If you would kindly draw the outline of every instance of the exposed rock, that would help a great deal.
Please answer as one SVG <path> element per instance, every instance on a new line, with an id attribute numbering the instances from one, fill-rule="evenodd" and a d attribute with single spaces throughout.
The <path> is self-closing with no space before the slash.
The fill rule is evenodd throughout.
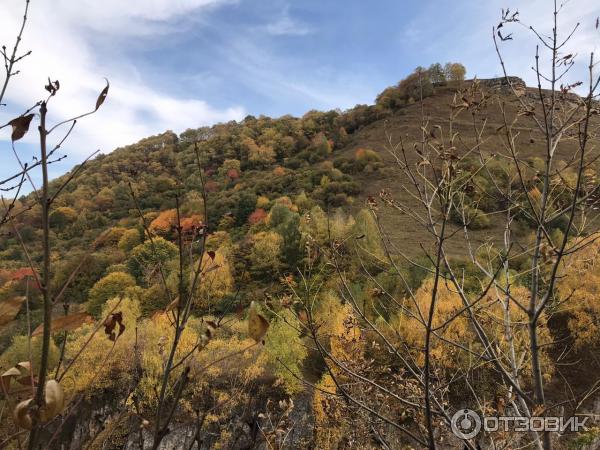
<path id="1" fill-rule="evenodd" d="M 513 88 L 519 97 L 525 94 L 527 87 L 525 82 L 521 78 L 517 77 L 510 76 L 508 77 L 503 77 L 488 79 L 479 80 L 481 86 L 485 87 L 492 90 L 495 90 L 502 94 L 512 94 Z"/>

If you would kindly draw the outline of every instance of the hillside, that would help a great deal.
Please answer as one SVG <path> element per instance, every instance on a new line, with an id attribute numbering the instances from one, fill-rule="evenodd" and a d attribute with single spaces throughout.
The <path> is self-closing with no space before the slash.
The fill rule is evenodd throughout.
<path id="1" fill-rule="evenodd" d="M 452 146 L 449 158 L 461 159 L 460 172 L 472 179 L 459 195 L 473 219 L 463 224 L 456 207 L 451 211 L 445 250 L 461 270 L 466 293 L 484 298 L 476 313 L 484 315 L 496 348 L 507 345 L 497 319 L 508 310 L 497 310 L 505 284 L 526 302 L 531 255 L 526 248 L 536 229 L 526 211 L 515 215 L 512 233 L 519 253 L 499 276 L 477 275 L 461 230 L 468 228 L 473 248 L 485 243 L 504 244 L 507 200 L 494 192 L 478 164 L 486 158 L 485 170 L 518 191 L 522 186 L 536 199 L 544 137 L 523 105 L 542 111 L 536 90 L 511 77 L 519 97 L 515 97 L 504 79 L 456 81 L 420 86 L 419 101 L 413 75 L 378 95 L 375 105 L 359 105 L 347 111 L 309 112 L 302 117 L 247 117 L 241 121 L 188 130 L 179 135 L 169 131 L 102 155 L 51 182 L 50 192 L 62 191 L 50 211 L 51 285 L 63 297 L 51 310 L 58 326 L 51 342 L 51 368 L 76 361 L 93 327 L 103 328 L 114 345 L 105 355 L 107 339 L 93 345 L 72 370 L 72 391 L 84 405 L 83 421 L 92 421 L 94 413 L 109 425 L 92 430 L 73 417 L 61 441 L 118 435 L 131 442 L 134 429 L 142 430 L 154 418 L 157 388 L 183 292 L 190 290 L 190 324 L 181 336 L 183 360 L 192 354 L 190 392 L 175 416 L 181 428 L 167 438 L 177 440 L 206 410 L 206 442 L 226 448 L 255 448 L 271 409 L 281 415 L 266 440 L 297 420 L 293 448 L 321 448 L 317 442 L 334 429 L 341 443 L 344 432 L 370 443 L 373 430 L 362 429 L 360 415 L 347 402 L 331 406 L 321 392 L 336 388 L 323 362 L 328 350 L 351 366 L 342 368 L 362 381 L 370 375 L 398 397 L 421 400 L 423 393 L 385 346 L 401 335 L 415 367 L 420 367 L 423 352 L 415 314 L 402 316 L 411 300 L 420 308 L 431 294 L 431 262 L 423 254 L 435 243 L 429 230 L 408 213 L 423 213 L 407 176 L 389 150 L 403 143 L 403 163 L 412 168 L 426 164 L 418 145 L 423 139 L 435 151 Z M 4 370 L 27 358 L 28 346 L 39 347 L 37 328 L 42 320 L 42 300 L 27 261 L 38 269 L 42 265 L 41 209 L 32 193 L 16 203 L 15 229 L 0 239 L 0 368 Z M 440 290 L 440 315 L 452 316 L 460 324 L 438 327 L 468 350 L 449 354 L 435 347 L 436 373 L 452 373 L 466 366 L 467 380 L 492 399 L 510 393 L 492 364 L 472 364 L 472 356 L 482 350 L 468 327 L 461 301 L 447 280 Z M 593 306 L 562 311 L 557 300 L 557 314 L 540 326 L 542 337 L 573 346 L 560 376 L 571 381 L 573 398 L 584 394 L 583 378 L 600 366 L 596 359 L 573 365 L 593 339 L 581 329 L 595 322 Z M 579 150 L 577 134 L 566 135 L 554 156 L 557 169 L 551 176 L 559 210 L 562 195 L 573 190 L 574 173 L 570 163 Z M 511 124 L 526 186 L 518 185 L 510 164 L 505 123 Z M 547 393 L 555 404 L 564 401 L 565 395 L 549 368 Z M 569 225 L 561 215 L 543 231 L 558 242 Z M 444 398 L 463 404 L 462 381 L 440 388 Z M 206 254 L 200 286 L 193 281 L 195 250 Z M 595 192 L 597 165 L 594 159 L 585 172 L 586 187 Z M 393 415 L 420 418 L 421 409 L 394 405 Z M 526 331 L 515 318 L 515 342 L 509 344 L 523 350 Z M 531 368 L 527 359 L 520 367 L 529 390 Z M 325 350 L 311 344 L 311 335 L 324 334 Z M 127 405 L 118 405 L 113 393 L 127 392 Z M 397 446 L 415 442 L 395 435 L 391 439 Z M 577 270 L 587 270 L 587 260 L 573 260 Z M 493 280 L 498 288 L 493 295 L 482 287 Z M 258 336 L 252 330 L 252 317 L 261 319 Z M 495 250 L 489 265 L 497 264 L 501 250 Z M 392 198 L 399 209 L 385 207 L 385 199 Z M 546 360 L 564 358 L 549 349 Z M 592 131 L 589 146 L 600 143 Z M 595 131 L 600 123 L 594 116 L 590 125 Z M 83 411 L 77 401 L 70 413 Z M 405 262 L 413 258 L 419 262 L 414 268 Z M 380 333 L 381 323 L 394 330 Z M 564 106 L 576 99 L 565 95 Z M 560 296 L 568 289 L 559 282 Z M 95 409 L 94 402 L 111 407 Z M 377 225 L 382 224 L 383 244 Z"/>

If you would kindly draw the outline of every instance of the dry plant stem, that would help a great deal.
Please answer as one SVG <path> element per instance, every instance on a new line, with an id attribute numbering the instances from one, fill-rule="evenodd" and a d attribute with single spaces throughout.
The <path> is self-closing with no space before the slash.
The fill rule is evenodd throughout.
<path id="1" fill-rule="evenodd" d="M 32 52 L 28 52 L 20 57 L 17 56 L 18 48 L 20 44 L 27 20 L 29 4 L 31 0 L 25 0 L 25 7 L 21 27 L 15 41 L 11 56 L 6 55 L 3 51 L 3 53 L 6 76 L 4 81 L 0 90 L 0 106 L 3 106 L 2 102 L 4 97 L 11 77 L 16 74 L 13 70 L 15 64 L 23 58 Z"/>
<path id="2" fill-rule="evenodd" d="M 42 188 L 40 198 L 42 213 L 42 246 L 43 258 L 42 283 L 41 287 L 44 311 L 43 322 L 42 350 L 38 380 L 38 385 L 35 398 L 35 402 L 38 409 L 44 406 L 44 391 L 48 366 L 49 350 L 51 331 L 51 314 L 52 304 L 50 294 L 50 248 L 49 225 L 49 194 L 48 189 L 49 181 L 48 177 L 46 140 L 47 136 L 46 127 L 46 121 L 47 109 L 46 102 L 42 102 L 40 109 L 40 123 L 39 127 L 42 176 Z M 34 414 L 33 426 L 29 440 L 29 450 L 35 449 L 38 441 L 40 424 L 36 414 Z"/>
<path id="3" fill-rule="evenodd" d="M 192 272 L 192 279 L 189 290 L 184 287 L 184 244 L 179 201 L 176 197 L 177 223 L 176 228 L 178 239 L 179 263 L 178 281 L 179 301 L 176 310 L 173 341 L 165 367 L 162 378 L 154 427 L 154 435 L 152 449 L 156 450 L 168 432 L 168 428 L 180 399 L 187 381 L 188 367 L 184 367 L 175 395 L 170 413 L 164 421 L 162 417 L 165 406 L 167 390 L 171 374 L 180 364 L 175 362 L 175 355 L 182 335 L 184 331 L 191 313 L 191 308 L 194 301 L 197 286 L 201 279 L 205 251 L 206 237 L 209 231 L 205 228 L 202 235 L 202 241 L 197 265 Z M 205 218 L 207 222 L 207 198 L 197 144 L 195 144 L 195 151 L 201 182 L 201 189 L 205 207 Z"/>

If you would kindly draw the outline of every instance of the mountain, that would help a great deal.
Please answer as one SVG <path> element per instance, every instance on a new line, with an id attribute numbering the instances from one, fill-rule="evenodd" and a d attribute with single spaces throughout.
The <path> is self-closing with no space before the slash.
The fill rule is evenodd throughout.
<path id="1" fill-rule="evenodd" d="M 477 293 L 489 279 L 474 276 L 462 232 L 468 228 L 473 249 L 492 252 L 490 242 L 503 249 L 507 201 L 489 185 L 496 178 L 536 199 L 545 138 L 530 113 L 545 108 L 537 89 L 528 88 L 520 78 L 434 82 L 414 74 L 379 94 L 374 105 L 359 105 L 347 111 L 309 112 L 302 117 L 247 117 L 241 121 L 188 130 L 179 135 L 169 131 L 97 157 L 52 182 L 50 192 L 60 192 L 50 214 L 52 288 L 63 295 L 52 310 L 57 329 L 50 344 L 50 368 L 77 360 L 70 374 L 75 402 L 60 440 L 75 449 L 90 437 L 103 445 L 118 435 L 131 449 L 138 437 L 150 440 L 148 427 L 156 407 L 156 396 L 179 301 L 178 293 L 194 285 L 180 261 L 191 267 L 191 253 L 205 243 L 208 257 L 181 350 L 194 355 L 188 391 L 175 416 L 180 426 L 165 439 L 173 446 L 182 446 L 204 412 L 206 445 L 224 448 L 256 448 L 261 439 L 278 441 L 280 430 L 301 430 L 290 435 L 293 448 L 329 448 L 322 439 L 371 447 L 375 428 L 364 429 L 366 413 L 349 402 L 335 402 L 321 393 L 338 390 L 303 324 L 319 324 L 310 331 L 325 330 L 324 348 L 351 366 L 347 370 L 364 382 L 366 372 L 396 398 L 422 399 L 422 392 L 383 344 L 398 336 L 375 333 L 376 326 L 389 325 L 407 339 L 405 349 L 419 366 L 423 348 L 404 306 L 429 295 L 431 260 L 422 256 L 435 243 L 430 229 L 414 220 L 424 211 L 404 168 L 438 164 L 424 157 L 423 151 L 435 153 L 440 167 L 468 180 L 457 197 L 462 204 L 451 209 L 446 251 L 461 269 L 465 290 Z M 15 229 L 0 239 L 0 367 L 3 371 L 28 358 L 30 345 L 39 354 L 42 300 L 28 261 L 38 270 L 42 260 L 41 210 L 33 193 L 16 202 Z M 503 379 L 490 364 L 472 364 L 472 353 L 481 350 L 466 326 L 449 331 L 469 343 L 468 354 L 434 354 L 441 371 L 452 372 L 466 362 L 475 387 L 491 398 L 507 394 Z M 527 214 L 515 214 L 512 232 L 520 254 L 507 264 L 505 279 L 525 299 L 531 258 L 527 249 L 535 228 Z M 542 338 L 572 343 L 586 333 L 572 327 L 578 313 L 582 324 L 593 323 L 591 308 L 558 313 L 540 327 Z M 573 173 L 570 163 L 578 153 L 578 135 L 570 130 L 554 155 L 559 169 L 552 173 L 552 187 L 557 193 L 572 190 Z M 459 305 L 453 319 L 463 319 L 462 305 L 447 281 L 440 284 L 440 315 Z M 579 396 L 579 381 L 598 367 L 592 360 L 560 371 Z M 522 186 L 511 170 L 512 147 L 506 145 L 508 128 L 524 171 Z M 423 412 L 393 402 L 393 414 L 409 423 Z M 498 336 L 493 345 L 506 345 L 495 323 L 497 300 L 485 307 L 492 317 L 486 324 Z M 460 380 L 441 389 L 450 401 L 462 404 Z M 556 405 L 564 399 L 550 368 L 548 394 Z M 566 227 L 563 216 L 548 224 L 547 235 L 560 238 Z M 565 92 L 560 94 L 566 109 L 579 99 Z M 517 345 L 524 343 L 522 322 L 515 322 Z M 586 184 L 595 186 L 595 165 L 585 173 Z M 415 442 L 391 435 L 396 448 Z M 89 342 L 95 343 L 80 359 L 78 351 Z M 388 292 L 403 305 L 385 303 Z M 349 304 L 361 305 L 359 321 Z M 530 370 L 525 360 L 522 370 L 527 384 Z M 106 331 L 92 340 L 93 326 Z M 548 350 L 548 361 L 564 358 Z M 580 356 L 583 348 L 576 346 L 572 358 Z M 460 159 L 460 168 L 444 163 Z M 376 324 L 370 332 L 359 323 Z"/>

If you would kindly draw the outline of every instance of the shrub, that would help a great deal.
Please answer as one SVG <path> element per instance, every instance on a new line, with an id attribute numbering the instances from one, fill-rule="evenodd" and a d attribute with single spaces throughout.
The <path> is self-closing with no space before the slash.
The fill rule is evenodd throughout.
<path id="1" fill-rule="evenodd" d="M 355 151 L 355 159 L 358 161 L 362 161 L 366 163 L 373 162 L 377 162 L 381 160 L 380 156 L 374 151 L 370 149 L 360 148 Z"/>
<path id="2" fill-rule="evenodd" d="M 119 240 L 117 245 L 119 249 L 125 253 L 129 253 L 132 249 L 141 243 L 141 235 L 139 230 L 135 229 L 130 229 L 124 232 Z"/>
<path id="3" fill-rule="evenodd" d="M 302 364 L 308 353 L 299 336 L 297 330 L 300 329 L 300 323 L 294 314 L 288 310 L 283 310 L 277 318 L 271 322 L 265 343 L 265 350 L 268 361 L 273 368 L 274 372 L 284 383 L 286 390 L 289 394 L 294 394 L 298 392 L 302 389 L 302 383 L 298 380 L 302 377 L 301 370 Z"/>
<path id="4" fill-rule="evenodd" d="M 130 274 L 122 272 L 111 272 L 103 278 L 98 281 L 89 291 L 87 308 L 88 312 L 96 317 L 99 317 L 103 307 L 106 302 L 122 293 L 128 288 L 136 285 L 135 279 Z"/>
<path id="5" fill-rule="evenodd" d="M 164 266 L 164 264 L 173 258 L 178 254 L 178 249 L 173 243 L 169 242 L 162 238 L 158 237 L 151 240 L 149 240 L 135 247 L 131 252 L 127 265 L 130 273 L 139 281 L 143 281 L 146 275 L 153 273 L 159 264 Z"/>

